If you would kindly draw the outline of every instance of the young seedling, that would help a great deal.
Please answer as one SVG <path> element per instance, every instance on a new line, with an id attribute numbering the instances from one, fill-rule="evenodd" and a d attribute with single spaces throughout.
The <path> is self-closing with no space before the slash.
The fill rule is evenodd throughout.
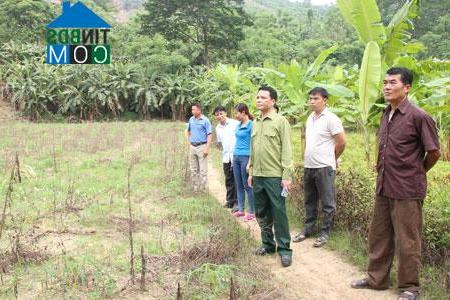
<path id="1" fill-rule="evenodd" d="M 146 272 L 146 262 L 144 254 L 144 247 L 145 246 L 141 245 L 141 276 L 140 289 L 143 291 L 145 291 L 146 287 L 145 288 L 146 284 L 145 280 Z"/>
<path id="2" fill-rule="evenodd" d="M 181 290 L 180 283 L 178 283 L 177 294 L 177 298 L 175 299 L 179 300 L 182 300 L 182 295 Z"/>
<path id="3" fill-rule="evenodd" d="M 135 281 L 134 257 L 133 233 L 133 218 L 132 213 L 131 192 L 131 185 L 130 183 L 131 173 L 133 166 L 133 162 L 131 162 L 128 167 L 127 174 L 127 194 L 128 206 L 129 218 L 128 223 L 129 227 L 129 231 L 130 253 L 130 270 L 131 282 L 134 287 Z"/>
<path id="4" fill-rule="evenodd" d="M 17 175 L 18 182 L 20 183 L 22 182 L 21 173 L 20 163 L 19 159 L 19 155 L 17 152 L 15 158 L 15 163 Z"/>

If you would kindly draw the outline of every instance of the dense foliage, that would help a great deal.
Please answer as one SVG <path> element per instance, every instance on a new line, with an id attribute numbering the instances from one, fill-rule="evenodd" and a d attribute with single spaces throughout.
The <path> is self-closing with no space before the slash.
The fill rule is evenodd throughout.
<path id="1" fill-rule="evenodd" d="M 243 0 L 205 0 L 203 1 L 191 0 L 180 1 L 176 0 L 147 0 L 144 5 L 145 13 L 141 15 L 141 21 L 142 33 L 148 35 L 161 34 L 169 40 L 179 40 L 185 43 L 190 43 L 198 47 L 200 53 L 196 61 L 201 64 L 209 65 L 212 56 L 218 57 L 220 52 L 237 48 L 239 41 L 244 38 L 242 30 L 243 25 L 251 25 L 250 21 L 243 8 Z"/>
<path id="2" fill-rule="evenodd" d="M 52 116 L 92 119 L 119 117 L 129 113 L 146 118 L 160 116 L 183 120 L 189 112 L 188 103 L 200 99 L 208 110 L 220 103 L 230 108 L 237 102 L 245 101 L 252 106 L 256 87 L 264 83 L 272 85 L 280 91 L 280 111 L 301 127 L 307 113 L 306 100 L 307 91 L 314 86 L 324 86 L 331 94 L 329 104 L 345 121 L 347 127 L 360 130 L 366 138 L 366 159 L 370 162 L 372 149 L 369 140 L 379 121 L 379 113 L 385 104 L 381 96 L 381 80 L 386 69 L 394 65 L 410 67 L 414 72 L 415 78 L 410 99 L 432 114 L 437 122 L 444 149 L 448 148 L 450 121 L 449 112 L 450 62 L 433 57 L 445 58 L 448 54 L 445 47 L 449 15 L 447 7 L 438 12 L 434 3 L 412 0 L 399 2 L 369 0 L 363 5 L 358 0 L 338 0 L 336 6 L 316 7 L 308 3 L 293 3 L 280 0 L 256 0 L 246 2 L 246 13 L 243 9 L 243 2 L 229 0 L 197 2 L 167 0 L 159 1 L 147 0 L 143 4 L 143 12 L 125 24 L 116 24 L 112 34 L 113 64 L 99 68 L 82 66 L 58 67 L 43 65 L 44 45 L 39 33 L 60 8 L 48 1 L 6 0 L 1 4 L 0 23 L 5 29 L 0 37 L 4 42 L 0 50 L 0 78 L 3 82 L 2 95 L 15 104 L 16 108 L 33 119 Z M 111 3 L 101 0 L 85 1 L 111 23 L 114 12 Z M 434 39 L 433 35 L 439 35 L 444 44 L 434 43 L 430 51 L 422 42 Z M 436 17 L 437 23 L 424 22 L 419 16 L 421 12 Z M 16 24 L 17 32 L 13 32 L 8 24 Z M 416 30 L 415 23 L 421 24 L 421 29 Z M 135 0 L 131 6 L 142 4 Z"/>

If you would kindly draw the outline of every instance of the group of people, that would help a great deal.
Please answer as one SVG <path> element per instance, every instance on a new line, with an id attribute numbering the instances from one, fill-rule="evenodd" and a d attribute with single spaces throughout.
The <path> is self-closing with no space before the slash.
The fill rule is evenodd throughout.
<path id="1" fill-rule="evenodd" d="M 407 99 L 413 80 L 412 72 L 405 68 L 392 68 L 387 71 L 384 82 L 383 93 L 388 104 L 382 115 L 379 132 L 377 171 L 374 211 L 369 233 L 369 256 L 368 277 L 351 282 L 351 288 L 389 289 L 389 274 L 396 249 L 399 259 L 398 286 L 400 290 L 399 300 L 417 300 L 420 290 L 419 277 L 421 262 L 422 207 L 426 192 L 426 174 L 440 158 L 439 144 L 435 122 L 428 114 Z M 225 206 L 231 209 L 234 217 L 244 217 L 245 221 L 257 220 L 261 230 L 261 245 L 256 251 L 256 255 L 265 255 L 277 252 L 280 256 L 282 267 L 289 267 L 292 263 L 291 237 L 286 209 L 285 200 L 292 186 L 293 163 L 290 124 L 278 111 L 276 90 L 269 86 L 261 86 L 256 95 L 256 109 L 260 112 L 254 120 L 246 104 L 240 103 L 234 107 L 234 119 L 228 118 L 226 108 L 221 106 L 215 108 L 214 115 L 218 123 L 216 130 L 217 141 L 222 150 L 222 159 L 227 193 Z M 306 145 L 304 157 L 304 204 L 306 213 L 303 230 L 292 237 L 292 242 L 301 242 L 315 234 L 319 203 L 323 214 L 320 230 L 313 246 L 322 247 L 329 239 L 336 210 L 335 181 L 339 158 L 345 149 L 346 140 L 344 129 L 340 118 L 327 108 L 328 93 L 325 88 L 315 87 L 309 93 L 308 102 L 311 112 L 306 122 Z M 190 166 L 193 192 L 207 191 L 207 159 L 212 140 L 212 126 L 207 117 L 203 115 L 200 103 L 194 103 L 186 132 L 190 146 Z M 245 211 L 245 201 L 247 197 L 247 215 Z"/>

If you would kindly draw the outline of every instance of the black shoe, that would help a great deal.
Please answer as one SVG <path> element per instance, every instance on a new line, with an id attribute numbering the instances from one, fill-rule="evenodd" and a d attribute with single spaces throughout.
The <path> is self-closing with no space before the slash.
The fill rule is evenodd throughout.
<path id="1" fill-rule="evenodd" d="M 261 247 L 256 250 L 255 254 L 259 256 L 263 256 L 268 254 L 272 254 L 276 252 L 273 250 L 269 250 L 263 247 Z"/>
<path id="2" fill-rule="evenodd" d="M 281 264 L 283 267 L 287 267 L 291 266 L 292 262 L 292 257 L 288 255 L 281 255 Z"/>
<path id="3" fill-rule="evenodd" d="M 371 288 L 368 277 L 363 279 L 355 280 L 351 282 L 350 287 L 356 289 L 369 289 Z"/>

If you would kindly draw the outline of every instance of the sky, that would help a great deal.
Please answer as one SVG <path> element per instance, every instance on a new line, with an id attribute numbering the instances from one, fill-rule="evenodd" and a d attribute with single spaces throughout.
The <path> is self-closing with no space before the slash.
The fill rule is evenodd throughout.
<path id="1" fill-rule="evenodd" d="M 329 4 L 333 4 L 337 1 L 333 0 L 312 0 L 311 3 L 315 5 Z"/>
<path id="2" fill-rule="evenodd" d="M 333 4 L 336 3 L 336 0 L 311 0 L 311 3 L 314 5 Z M 303 1 L 301 0 L 292 0 L 295 1 Z"/>

